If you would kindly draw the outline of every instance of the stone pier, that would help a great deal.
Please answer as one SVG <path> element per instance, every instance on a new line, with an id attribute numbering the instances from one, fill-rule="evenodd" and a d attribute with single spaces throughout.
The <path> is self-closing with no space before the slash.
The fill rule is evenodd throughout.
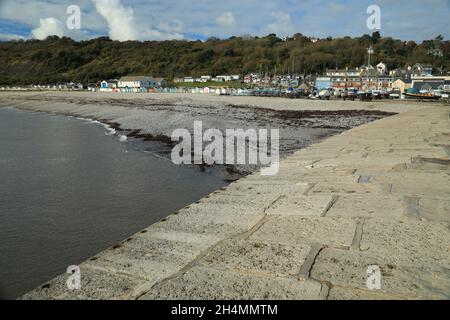
<path id="1" fill-rule="evenodd" d="M 281 161 L 279 175 L 267 178 L 257 173 L 240 180 L 177 212 L 81 264 L 81 291 L 69 291 L 66 287 L 67 274 L 63 274 L 25 295 L 23 299 L 335 299 L 450 299 L 450 108 L 439 105 L 410 111 L 356 128 L 295 153 Z M 381 286 L 379 290 L 370 290 L 367 286 L 369 266 L 378 266 L 381 272 Z"/>

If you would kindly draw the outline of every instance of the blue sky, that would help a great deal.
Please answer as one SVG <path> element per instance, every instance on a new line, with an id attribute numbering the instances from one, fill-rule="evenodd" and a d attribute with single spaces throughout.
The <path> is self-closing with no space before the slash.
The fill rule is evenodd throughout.
<path id="1" fill-rule="evenodd" d="M 358 36 L 374 31 L 367 28 L 366 21 L 369 16 L 366 11 L 368 6 L 374 4 L 381 8 L 381 34 L 405 40 L 414 40 L 419 41 L 433 38 L 441 33 L 446 39 L 450 39 L 450 0 L 277 0 L 229 0 L 225 1 L 209 0 L 37 0 L 0 0 L 0 40 L 38 38 L 43 38 L 52 34 L 69 36 L 78 40 L 102 36 L 109 36 L 116 40 L 204 39 L 213 36 L 223 38 L 235 35 L 265 35 L 269 33 L 275 33 L 281 36 L 291 35 L 297 32 L 310 36 L 321 37 Z M 81 10 L 81 30 L 70 30 L 65 26 L 68 16 L 66 12 L 68 5 L 78 5 Z"/>

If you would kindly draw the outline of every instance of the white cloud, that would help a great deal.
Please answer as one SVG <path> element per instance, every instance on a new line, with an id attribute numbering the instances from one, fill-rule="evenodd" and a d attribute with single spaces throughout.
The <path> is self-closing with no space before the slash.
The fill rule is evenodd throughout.
<path id="1" fill-rule="evenodd" d="M 62 22 L 56 18 L 50 17 L 51 18 L 40 19 L 40 26 L 32 30 L 31 34 L 32 34 L 33 38 L 40 39 L 38 40 L 43 40 L 45 39 L 49 36 L 55 35 L 60 37 L 64 36 L 64 26 Z"/>
<path id="2" fill-rule="evenodd" d="M 267 26 L 266 31 L 270 33 L 274 33 L 278 35 L 279 36 L 284 36 L 293 34 L 295 30 L 290 15 L 284 12 L 280 11 L 277 11 L 272 13 L 272 15 L 275 19 L 275 21 Z"/>
<path id="3" fill-rule="evenodd" d="M 274 32 L 281 36 L 293 34 L 299 32 L 311 36 L 325 37 L 330 35 L 334 37 L 347 35 L 358 36 L 371 31 L 366 28 L 366 9 L 369 4 L 378 4 L 382 9 L 383 28 L 382 35 L 406 40 L 413 39 L 417 40 L 430 39 L 441 33 L 449 40 L 450 30 L 447 23 L 450 12 L 450 0 L 409 0 L 407 7 L 402 0 L 306 0 L 299 1 L 287 0 L 229 0 L 225 1 L 189 0 L 122 0 L 120 7 L 133 8 L 134 30 L 135 35 L 139 40 L 181 38 L 183 34 L 194 39 L 215 36 L 224 38 L 239 34 L 263 35 Z M 68 5 L 77 4 L 82 8 L 82 30 L 65 30 L 65 35 L 78 40 L 106 35 L 111 31 L 107 21 L 97 10 L 94 0 L 0 0 L 0 20 L 8 22 L 6 27 L 0 26 L 0 33 L 24 35 L 39 26 L 39 20 L 44 17 L 53 17 L 65 23 L 67 18 L 66 9 Z M 232 20 L 226 12 L 233 12 L 235 23 L 231 25 Z M 427 7 L 427 15 L 423 14 L 423 7 Z M 415 21 L 414 25 L 408 26 L 409 21 Z M 110 8 L 112 1 L 105 1 Z M 278 17 L 273 15 L 278 12 Z"/>
<path id="4" fill-rule="evenodd" d="M 20 35 L 14 34 L 8 34 L 0 33 L 0 41 L 7 41 L 22 40 L 26 40 L 26 37 Z"/>
<path id="5" fill-rule="evenodd" d="M 216 23 L 220 26 L 226 27 L 230 27 L 234 26 L 236 22 L 234 17 L 233 13 L 229 12 L 226 12 L 216 18 Z"/>
<path id="6" fill-rule="evenodd" d="M 108 24 L 109 30 L 109 35 L 112 40 L 126 41 L 127 40 L 138 40 L 139 36 L 137 26 L 135 22 L 133 9 L 129 7 L 124 7 L 120 2 L 120 0 L 93 0 L 96 8 L 99 14 L 105 18 Z"/>
<path id="7" fill-rule="evenodd" d="M 181 40 L 185 38 L 182 34 L 176 33 L 168 33 L 153 29 L 147 29 L 142 32 L 140 37 L 139 40 Z"/>
<path id="8" fill-rule="evenodd" d="M 123 41 L 132 40 L 155 40 L 178 39 L 183 39 L 184 37 L 176 31 L 183 27 L 176 23 L 162 25 L 166 28 L 166 32 L 156 30 L 142 26 L 138 28 L 138 26 L 135 20 L 134 11 L 131 7 L 124 7 L 119 0 L 91 0 L 94 2 L 97 12 L 104 17 L 107 22 L 109 29 L 109 37 L 113 40 Z"/>

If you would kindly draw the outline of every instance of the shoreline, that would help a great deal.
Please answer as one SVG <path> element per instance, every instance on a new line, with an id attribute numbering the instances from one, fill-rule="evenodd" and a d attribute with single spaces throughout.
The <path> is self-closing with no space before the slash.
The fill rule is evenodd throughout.
<path id="1" fill-rule="evenodd" d="M 280 156 L 284 157 L 298 150 L 331 136 L 368 122 L 396 114 L 397 112 L 374 109 L 370 106 L 353 110 L 348 108 L 356 105 L 339 102 L 326 104 L 328 109 L 317 110 L 281 108 L 271 104 L 278 103 L 278 99 L 270 98 L 259 98 L 254 101 L 267 103 L 259 106 L 229 104 L 234 97 L 226 97 L 225 103 L 213 100 L 221 97 L 200 97 L 196 97 L 181 95 L 176 102 L 171 94 L 161 95 L 162 100 L 156 103 L 153 94 L 131 94 L 125 99 L 113 100 L 118 97 L 114 95 L 90 93 L 55 94 L 54 91 L 35 95 L 25 93 L 17 95 L 0 94 L 0 106 L 12 106 L 18 109 L 68 116 L 79 117 L 99 122 L 110 127 L 128 138 L 140 139 L 145 142 L 155 142 L 161 144 L 160 156 L 169 157 L 168 152 L 174 145 L 170 137 L 174 129 L 185 128 L 191 131 L 194 121 L 201 120 L 204 124 L 204 128 L 212 128 L 222 130 L 229 128 L 265 128 L 269 127 L 281 128 Z M 223 165 L 231 176 L 229 181 L 234 181 L 240 176 L 244 176 L 258 170 L 259 166 L 237 165 Z M 200 165 L 200 171 L 205 168 Z M 142 98 L 150 98 L 148 101 Z"/>
<path id="2" fill-rule="evenodd" d="M 382 100 L 369 102 L 334 100 L 324 100 L 296 99 L 265 97 L 247 96 L 220 96 L 211 94 L 153 93 L 111 93 L 76 91 L 59 92 L 51 91 L 30 92 L 0 91 L 0 102 L 4 99 L 15 100 L 19 100 L 24 98 L 37 101 L 44 100 L 49 102 L 54 101 L 69 103 L 76 103 L 89 104 L 96 103 L 104 105 L 117 106 L 126 105 L 137 107 L 144 107 L 148 105 L 161 106 L 186 106 L 197 107 L 206 106 L 223 107 L 230 106 L 246 108 L 250 107 L 255 108 L 281 110 L 301 110 L 306 111 L 335 110 L 375 110 L 399 113 L 414 109 L 418 109 L 424 106 L 434 106 L 441 103 L 419 102 L 408 100 Z"/>

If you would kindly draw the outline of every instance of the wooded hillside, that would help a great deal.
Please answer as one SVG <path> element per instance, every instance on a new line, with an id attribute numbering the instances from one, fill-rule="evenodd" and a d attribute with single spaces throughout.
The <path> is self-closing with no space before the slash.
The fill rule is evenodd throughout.
<path id="1" fill-rule="evenodd" d="M 77 42 L 69 38 L 50 37 L 42 41 L 37 40 L 0 42 L 0 84 L 12 85 L 19 84 L 67 82 L 91 82 L 133 74 L 146 74 L 171 79 L 175 77 L 226 74 L 241 74 L 258 71 L 273 73 L 276 66 L 278 73 L 294 71 L 299 74 L 322 74 L 326 68 L 356 67 L 365 64 L 367 59 L 366 48 L 373 44 L 375 51 L 373 62 L 384 61 L 390 69 L 416 63 L 430 63 L 436 68 L 441 68 L 446 72 L 450 70 L 450 41 L 444 41 L 441 36 L 420 44 L 381 37 L 379 33 L 356 38 L 322 39 L 314 43 L 309 38 L 299 34 L 283 40 L 273 34 L 263 37 L 234 37 L 224 40 L 212 38 L 205 41 L 153 41 L 139 42 L 135 41 L 117 42 L 104 37 L 86 41 Z M 428 49 L 442 49 L 444 56 L 438 57 L 428 54 Z"/>

